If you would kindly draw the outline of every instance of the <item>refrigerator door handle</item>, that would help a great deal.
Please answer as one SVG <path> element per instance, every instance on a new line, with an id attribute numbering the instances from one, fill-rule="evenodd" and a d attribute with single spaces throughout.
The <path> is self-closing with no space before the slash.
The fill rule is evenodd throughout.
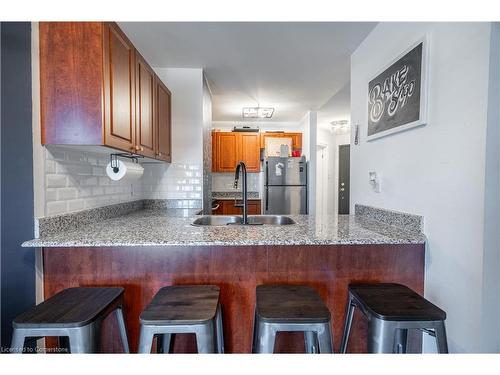
<path id="1" fill-rule="evenodd" d="M 269 212 L 268 211 L 269 203 L 269 189 L 266 185 L 265 191 L 266 189 L 265 202 L 266 202 L 265 207 L 265 213 Z"/>
<path id="2" fill-rule="evenodd" d="M 267 187 L 268 183 L 268 162 L 266 159 L 266 164 L 265 169 L 266 173 L 265 174 L 265 184 Z"/>

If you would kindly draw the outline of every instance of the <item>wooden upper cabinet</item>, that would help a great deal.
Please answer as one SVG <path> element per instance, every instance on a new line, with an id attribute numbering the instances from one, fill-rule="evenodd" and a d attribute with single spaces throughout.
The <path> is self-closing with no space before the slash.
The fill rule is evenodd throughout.
<path id="1" fill-rule="evenodd" d="M 216 157 L 217 167 L 216 172 L 234 172 L 236 167 L 237 162 L 239 162 L 237 153 L 238 151 L 238 141 L 236 133 L 228 132 L 216 132 L 216 151 L 217 155 Z"/>
<path id="2" fill-rule="evenodd" d="M 85 144 L 94 145 L 103 143 L 103 40 L 102 24 L 98 22 L 39 22 L 39 29 L 41 132 L 42 144 Z"/>
<path id="3" fill-rule="evenodd" d="M 260 139 L 258 133 L 228 132 L 212 132 L 212 172 L 234 172 L 236 168 L 237 163 L 241 161 L 245 163 L 248 172 L 260 172 L 260 149 L 259 145 Z"/>
<path id="4" fill-rule="evenodd" d="M 171 162 L 171 94 L 167 87 L 156 77 L 155 83 L 156 87 L 155 91 L 156 93 L 155 107 L 156 111 L 156 128 L 158 144 L 157 149 L 156 158 L 164 161 Z"/>
<path id="5" fill-rule="evenodd" d="M 170 136 L 170 91 L 161 83 L 163 90 L 157 98 L 156 91 L 159 80 L 143 57 L 138 53 L 131 42 L 115 23 L 91 22 L 39 22 L 41 121 L 42 144 L 79 145 L 105 145 L 121 151 L 130 152 L 167 161 L 171 159 Z"/>
<path id="6" fill-rule="evenodd" d="M 103 45 L 105 61 L 104 66 L 104 107 L 105 111 L 104 132 L 104 144 L 116 148 L 127 151 L 139 151 L 139 146 L 135 144 L 136 136 L 136 126 L 135 111 L 136 107 L 135 98 L 135 54 L 134 47 L 126 37 L 116 25 L 109 23 L 103 24 L 104 32 L 104 41 Z"/>
<path id="7" fill-rule="evenodd" d="M 157 148 L 155 134 L 156 130 L 154 110 L 155 75 L 152 69 L 138 52 L 136 52 L 136 73 L 135 71 L 136 86 L 136 152 L 149 157 L 155 157 Z"/>
<path id="8" fill-rule="evenodd" d="M 237 133 L 238 143 L 238 161 L 243 161 L 246 166 L 247 172 L 260 172 L 260 149 L 259 145 L 260 141 L 259 133 Z"/>
<path id="9" fill-rule="evenodd" d="M 295 149 L 301 149 L 302 147 L 302 133 L 298 132 L 264 132 L 266 133 L 261 133 L 260 144 L 260 148 L 265 148 L 265 139 L 269 137 L 274 138 L 291 138 L 292 140 L 292 148 Z"/>

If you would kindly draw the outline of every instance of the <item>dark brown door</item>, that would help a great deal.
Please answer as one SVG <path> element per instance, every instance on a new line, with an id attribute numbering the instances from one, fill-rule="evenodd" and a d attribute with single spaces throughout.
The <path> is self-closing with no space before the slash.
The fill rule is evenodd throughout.
<path id="1" fill-rule="evenodd" d="M 104 71 L 105 122 L 104 139 L 104 144 L 126 151 L 135 151 L 135 100 L 134 47 L 126 37 L 116 25 L 112 23 L 104 23 L 104 54 L 105 58 Z"/>
<path id="2" fill-rule="evenodd" d="M 338 198 L 338 214 L 349 214 L 349 208 L 350 204 L 349 202 L 350 180 L 350 145 L 339 145 L 339 175 Z"/>
<path id="3" fill-rule="evenodd" d="M 158 142 L 156 158 L 169 162 L 171 162 L 171 109 L 171 94 L 167 87 L 156 77 L 156 102 L 155 102 L 157 121 L 157 134 Z"/>
<path id="4" fill-rule="evenodd" d="M 150 157 L 154 157 L 156 150 L 156 137 L 155 132 L 156 128 L 154 122 L 154 100 L 155 78 L 154 72 L 141 55 L 136 50 L 136 69 L 135 73 L 136 95 L 136 144 L 139 149 L 135 151 L 139 154 Z"/>
<path id="5" fill-rule="evenodd" d="M 220 132 L 216 133 L 217 140 L 216 138 L 217 163 L 217 172 L 234 172 L 238 161 L 237 158 L 237 134 L 229 132 Z"/>
<path id="6" fill-rule="evenodd" d="M 238 144 L 239 148 L 238 149 L 237 162 L 242 161 L 244 162 L 246 166 L 247 172 L 260 172 L 260 139 L 258 133 L 251 134 L 243 133 L 237 133 L 239 141 Z"/>

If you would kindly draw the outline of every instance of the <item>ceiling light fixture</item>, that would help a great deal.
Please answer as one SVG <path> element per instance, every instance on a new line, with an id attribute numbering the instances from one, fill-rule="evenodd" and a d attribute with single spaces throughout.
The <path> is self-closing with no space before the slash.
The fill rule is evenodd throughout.
<path id="1" fill-rule="evenodd" d="M 332 125 L 332 130 L 336 131 L 339 130 L 346 130 L 350 127 L 349 122 L 348 120 L 340 120 L 336 121 L 333 121 L 329 123 Z"/>
<path id="2" fill-rule="evenodd" d="M 242 112 L 242 117 L 245 118 L 271 118 L 274 112 L 274 108 L 270 107 L 243 107 Z"/>

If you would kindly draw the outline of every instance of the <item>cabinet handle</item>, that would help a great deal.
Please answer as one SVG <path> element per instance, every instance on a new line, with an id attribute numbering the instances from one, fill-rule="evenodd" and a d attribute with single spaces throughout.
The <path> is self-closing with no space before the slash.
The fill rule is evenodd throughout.
<path id="1" fill-rule="evenodd" d="M 144 149 L 141 145 L 140 150 L 140 151 L 144 151 Z"/>
<path id="2" fill-rule="evenodd" d="M 135 146 L 135 150 L 138 151 L 140 150 L 140 146 Z"/>

